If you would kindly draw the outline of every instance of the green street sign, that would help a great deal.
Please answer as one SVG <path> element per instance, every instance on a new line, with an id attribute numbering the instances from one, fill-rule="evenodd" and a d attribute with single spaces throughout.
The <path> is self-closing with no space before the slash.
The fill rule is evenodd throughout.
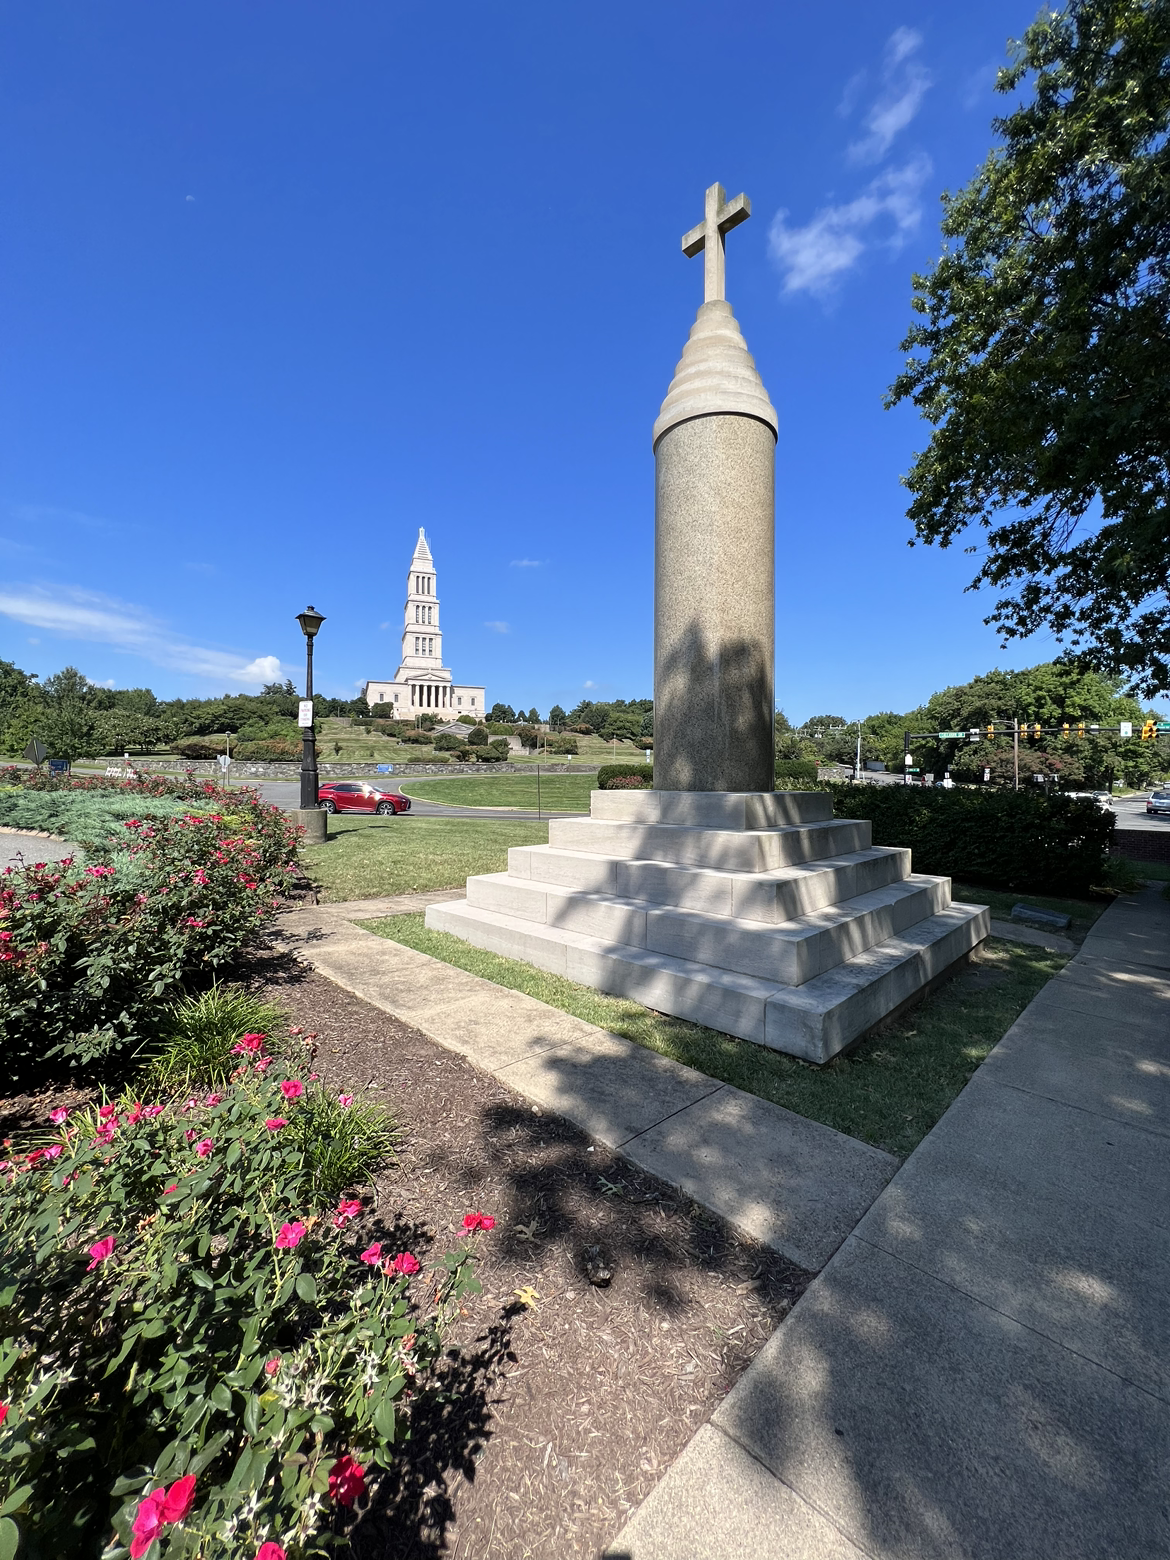
<path id="1" fill-rule="evenodd" d="M 916 765 L 911 767 L 907 767 L 904 769 L 904 773 L 919 773 L 920 771 Z"/>
<path id="2" fill-rule="evenodd" d="M 965 731 L 944 731 L 936 734 L 938 739 L 964 739 L 969 734 Z"/>
<path id="3" fill-rule="evenodd" d="M 1156 728 L 1159 733 L 1166 732 L 1170 732 L 1170 722 L 1158 722 Z"/>

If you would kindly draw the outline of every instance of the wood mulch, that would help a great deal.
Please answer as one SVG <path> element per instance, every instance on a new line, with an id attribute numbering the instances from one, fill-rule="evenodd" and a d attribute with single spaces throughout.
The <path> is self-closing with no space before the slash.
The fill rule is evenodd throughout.
<path id="1" fill-rule="evenodd" d="M 395 1476 L 384 1479 L 374 1508 L 352 1537 L 356 1560 L 543 1560 L 595 1555 L 609 1543 L 785 1316 L 813 1276 L 743 1235 L 555 1116 L 543 1112 L 421 1034 L 291 961 L 268 988 L 290 1011 L 292 1024 L 318 1033 L 316 1067 L 340 1088 L 369 1090 L 386 1103 L 404 1133 L 396 1162 L 377 1178 L 378 1215 L 370 1234 L 425 1259 L 457 1243 L 465 1212 L 482 1209 L 498 1222 L 477 1244 L 482 1294 L 471 1298 L 451 1336 L 444 1394 L 414 1419 L 413 1439 Z"/>
<path id="2" fill-rule="evenodd" d="M 315 1067 L 330 1086 L 368 1092 L 385 1103 L 402 1132 L 396 1158 L 376 1179 L 376 1206 L 357 1233 L 428 1260 L 462 1242 L 464 1213 L 479 1209 L 497 1220 L 492 1232 L 476 1237 L 481 1294 L 469 1298 L 451 1331 L 439 1389 L 420 1398 L 399 1464 L 377 1487 L 372 1505 L 352 1535 L 353 1560 L 546 1560 L 598 1556 L 722 1399 L 813 1277 L 558 1118 L 542 1112 L 466 1061 L 288 957 L 272 957 L 252 966 L 252 983 L 286 1007 L 291 1025 L 317 1033 Z M 95 1091 L 58 1086 L 0 1101 L 0 1137 L 22 1136 L 57 1104 L 80 1105 Z"/>

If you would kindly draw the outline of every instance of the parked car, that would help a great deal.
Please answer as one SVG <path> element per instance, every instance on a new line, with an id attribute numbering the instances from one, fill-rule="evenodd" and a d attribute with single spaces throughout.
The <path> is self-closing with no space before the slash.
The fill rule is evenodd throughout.
<path id="1" fill-rule="evenodd" d="M 1170 817 L 1170 790 L 1161 789 L 1153 791 L 1147 800 L 1146 807 L 1147 814 L 1160 815 Z"/>
<path id="2" fill-rule="evenodd" d="M 396 815 L 410 810 L 411 800 L 400 793 L 359 781 L 339 781 L 320 784 L 318 788 L 319 807 L 328 813 L 360 812 L 384 815 Z"/>

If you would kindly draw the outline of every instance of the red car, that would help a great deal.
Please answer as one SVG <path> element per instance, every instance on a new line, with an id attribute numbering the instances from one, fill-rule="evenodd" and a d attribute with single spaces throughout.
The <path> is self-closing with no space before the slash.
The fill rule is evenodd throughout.
<path id="1" fill-rule="evenodd" d="M 328 813 L 357 812 L 394 815 L 408 811 L 411 806 L 410 799 L 395 791 L 389 791 L 362 781 L 342 781 L 320 784 L 318 788 L 319 807 Z"/>

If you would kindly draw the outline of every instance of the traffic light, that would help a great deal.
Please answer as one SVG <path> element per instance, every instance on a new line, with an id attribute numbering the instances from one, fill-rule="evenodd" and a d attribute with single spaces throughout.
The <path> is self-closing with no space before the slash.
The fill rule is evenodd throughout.
<path id="1" fill-rule="evenodd" d="M 1078 738 L 1085 738 L 1085 725 L 1083 721 L 1078 724 L 1077 731 Z"/>
<path id="2" fill-rule="evenodd" d="M 1038 740 L 1042 734 L 1042 729 L 1039 723 L 1035 723 L 1033 727 L 1033 737 Z"/>
<path id="3" fill-rule="evenodd" d="M 1069 723 L 1064 723 L 1062 726 L 1062 736 L 1066 739 L 1069 737 L 1070 731 Z"/>
<path id="4" fill-rule="evenodd" d="M 1145 741 L 1155 739 L 1156 735 L 1156 721 L 1153 719 L 1147 719 L 1143 725 L 1141 733 L 1141 740 Z"/>
<path id="5" fill-rule="evenodd" d="M 987 729 L 987 735 L 988 739 L 994 738 L 994 724 L 988 724 Z"/>

